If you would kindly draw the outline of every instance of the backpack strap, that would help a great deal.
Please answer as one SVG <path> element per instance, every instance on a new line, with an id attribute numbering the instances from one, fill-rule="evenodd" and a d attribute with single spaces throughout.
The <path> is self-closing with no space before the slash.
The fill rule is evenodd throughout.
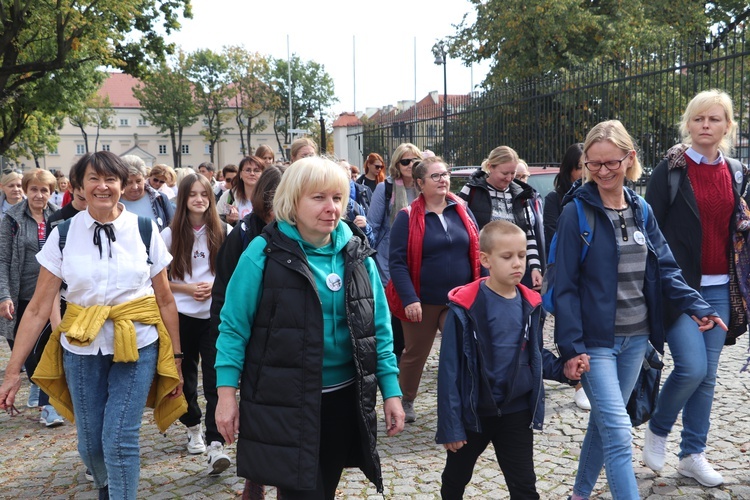
<path id="1" fill-rule="evenodd" d="M 582 247 L 580 262 L 582 263 L 586 257 L 590 245 L 592 240 L 596 224 L 596 216 L 593 207 L 577 198 L 574 198 L 578 215 L 579 227 L 579 232 L 584 244 Z"/>
<path id="2" fill-rule="evenodd" d="M 685 169 L 679 168 L 672 168 L 668 173 L 668 177 L 667 182 L 669 190 L 669 206 L 671 206 L 676 198 L 683 176 Z"/>
<path id="3" fill-rule="evenodd" d="M 64 247 L 65 248 L 67 236 L 70 224 L 70 219 L 66 219 L 68 220 L 63 221 L 56 226 L 58 230 L 59 236 L 59 248 L 62 255 Z"/>
<path id="4" fill-rule="evenodd" d="M 151 219 L 143 216 L 138 216 L 138 226 L 139 232 L 141 239 L 145 246 L 147 254 L 147 264 L 151 265 L 153 263 L 150 258 L 150 248 L 152 233 L 153 228 Z"/>

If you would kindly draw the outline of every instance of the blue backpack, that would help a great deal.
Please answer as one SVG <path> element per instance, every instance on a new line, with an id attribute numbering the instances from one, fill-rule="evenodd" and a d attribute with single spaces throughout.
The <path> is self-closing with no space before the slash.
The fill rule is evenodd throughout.
<path id="1" fill-rule="evenodd" d="M 582 238 L 583 242 L 579 264 L 583 263 L 587 255 L 589 247 L 593 238 L 596 223 L 596 219 L 594 209 L 589 205 L 574 197 L 574 201 L 576 208 L 578 217 L 580 237 Z M 556 232 L 552 240 L 548 257 L 548 262 L 541 289 L 542 303 L 544 309 L 551 314 L 555 315 L 554 296 L 553 298 L 554 291 L 556 268 L 556 251 L 558 236 Z M 638 195 L 638 201 L 640 202 L 644 221 L 644 229 L 647 225 L 648 221 L 648 206 L 644 199 Z"/>

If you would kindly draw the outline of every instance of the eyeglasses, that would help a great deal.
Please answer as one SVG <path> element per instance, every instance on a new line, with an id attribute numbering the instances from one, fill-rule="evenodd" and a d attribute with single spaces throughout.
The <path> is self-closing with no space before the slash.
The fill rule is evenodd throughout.
<path id="1" fill-rule="evenodd" d="M 446 180 L 450 179 L 451 173 L 446 171 L 447 172 L 437 173 L 437 172 L 430 175 L 429 178 L 433 180 L 434 182 L 438 182 L 441 180 Z"/>
<path id="2" fill-rule="evenodd" d="M 384 165 L 380 165 L 375 164 L 371 165 L 371 166 L 378 170 L 380 170 L 384 168 Z"/>
<path id="3" fill-rule="evenodd" d="M 167 181 L 156 178 L 152 178 L 152 182 L 154 182 L 158 184 L 163 184 Z"/>
<path id="4" fill-rule="evenodd" d="M 420 159 L 419 158 L 415 158 L 405 159 L 403 158 L 399 160 L 400 165 L 403 166 L 407 166 L 411 164 L 412 163 L 420 161 Z"/>
<path id="5" fill-rule="evenodd" d="M 230 183 L 234 180 L 234 177 L 227 177 L 229 176 L 225 177 L 225 182 Z"/>
<path id="6" fill-rule="evenodd" d="M 628 152 L 624 157 L 618 160 L 612 160 L 603 162 L 588 161 L 583 163 L 589 171 L 594 172 L 598 172 L 602 166 L 606 167 L 610 171 L 614 171 L 618 170 L 621 166 L 623 161 L 630 156 L 631 152 Z"/>
<path id="7" fill-rule="evenodd" d="M 259 175 L 261 174 L 263 170 L 261 169 L 256 169 L 258 168 L 254 169 L 244 169 L 243 168 L 242 173 L 245 173 L 255 175 Z"/>

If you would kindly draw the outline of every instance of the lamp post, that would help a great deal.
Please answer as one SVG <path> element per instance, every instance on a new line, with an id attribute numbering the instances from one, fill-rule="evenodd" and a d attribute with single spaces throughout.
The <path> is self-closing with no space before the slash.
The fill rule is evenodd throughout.
<path id="1" fill-rule="evenodd" d="M 327 141 L 326 142 L 325 119 L 320 109 L 320 115 L 319 119 L 320 127 L 320 153 L 321 155 L 326 153 Z M 314 111 L 309 107 L 306 114 L 306 118 L 311 120 L 314 119 Z"/>
<path id="2" fill-rule="evenodd" d="M 443 66 L 444 80 L 443 109 L 443 156 L 446 164 L 449 164 L 448 129 L 448 113 L 447 90 L 447 56 L 445 46 L 443 41 L 438 41 L 433 47 L 433 52 L 435 56 L 434 64 Z"/>

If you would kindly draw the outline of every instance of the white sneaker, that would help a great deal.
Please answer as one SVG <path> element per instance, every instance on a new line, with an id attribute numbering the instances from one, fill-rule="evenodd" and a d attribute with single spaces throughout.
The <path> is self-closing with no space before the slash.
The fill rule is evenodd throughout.
<path id="1" fill-rule="evenodd" d="M 414 402 L 412 401 L 402 400 L 402 406 L 405 413 L 405 423 L 412 423 L 416 421 L 416 414 L 414 408 Z"/>
<path id="2" fill-rule="evenodd" d="M 692 454 L 680 460 L 677 470 L 680 475 L 693 478 L 705 487 L 715 487 L 720 485 L 724 482 L 723 478 L 708 462 L 705 457 L 705 453 Z"/>
<path id="3" fill-rule="evenodd" d="M 646 425 L 644 444 L 642 451 L 642 460 L 646 466 L 650 468 L 654 471 L 660 471 L 664 468 L 665 461 L 667 437 L 658 436 L 651 431 L 648 425 Z"/>
<path id="4" fill-rule="evenodd" d="M 207 462 L 209 467 L 209 475 L 217 475 L 223 472 L 230 466 L 231 462 L 230 458 L 225 454 L 223 445 L 217 441 L 212 441 L 208 449 L 208 458 Z"/>
<path id="5" fill-rule="evenodd" d="M 187 428 L 187 438 L 188 436 L 187 449 L 188 453 L 193 454 L 201 454 L 206 452 L 206 446 L 203 439 L 202 432 L 202 424 L 198 424 Z"/>
<path id="6" fill-rule="evenodd" d="M 581 409 L 586 410 L 590 410 L 591 406 L 588 398 L 583 388 L 576 390 L 574 396 L 574 401 L 577 406 Z"/>

